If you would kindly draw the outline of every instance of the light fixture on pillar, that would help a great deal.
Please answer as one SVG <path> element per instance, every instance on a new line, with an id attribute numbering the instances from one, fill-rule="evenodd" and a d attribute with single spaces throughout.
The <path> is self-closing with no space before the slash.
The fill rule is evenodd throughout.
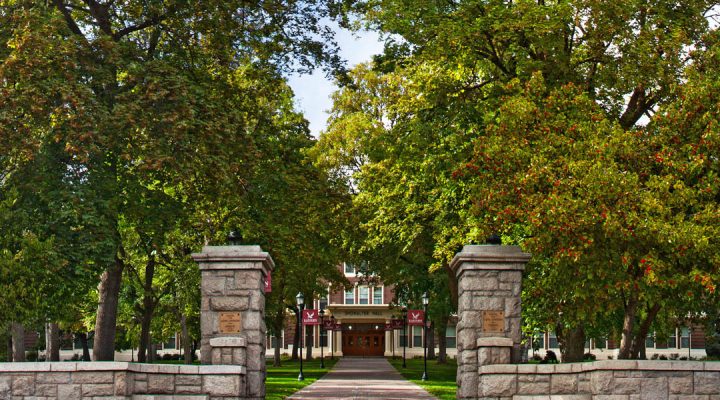
<path id="1" fill-rule="evenodd" d="M 321 308 L 319 311 L 320 321 L 321 319 L 320 327 L 321 331 L 320 336 L 320 341 L 321 359 L 320 368 L 325 368 L 324 363 L 323 347 L 322 338 L 322 334 L 324 327 L 324 316 L 325 314 L 324 309 Z"/>
<path id="2" fill-rule="evenodd" d="M 424 313 L 423 318 L 423 342 L 424 352 L 423 356 L 424 364 L 424 371 L 421 379 L 424 381 L 428 380 L 427 371 L 427 314 L 429 301 L 429 297 L 426 291 L 422 296 L 422 301 Z"/>
<path id="3" fill-rule="evenodd" d="M 304 296 L 300 291 L 296 296 L 296 300 L 298 308 L 298 312 L 297 327 L 300 333 L 299 337 L 300 345 L 298 350 L 300 362 L 300 369 L 298 377 L 298 381 L 304 381 L 302 358 L 302 352 L 303 348 L 302 343 L 303 334 L 302 327 L 303 327 L 302 320 L 302 315 L 304 307 Z"/>
<path id="4" fill-rule="evenodd" d="M 236 230 L 232 230 L 227 236 L 227 240 L 230 246 L 236 246 L 241 245 L 242 239 L 242 235 Z"/>

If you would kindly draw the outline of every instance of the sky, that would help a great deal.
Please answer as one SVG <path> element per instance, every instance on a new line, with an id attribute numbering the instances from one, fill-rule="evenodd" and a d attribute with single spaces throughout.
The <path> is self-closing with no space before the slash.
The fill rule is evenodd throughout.
<path id="1" fill-rule="evenodd" d="M 311 75 L 293 75 L 288 78 L 289 84 L 294 91 L 296 108 L 303 113 L 310 124 L 310 130 L 313 136 L 318 137 L 321 130 L 325 129 L 329 110 L 332 108 L 331 95 L 337 88 L 332 80 L 327 78 L 323 71 L 317 70 Z M 341 57 L 346 60 L 349 68 L 363 62 L 370 61 L 373 55 L 382 53 L 383 46 L 378 34 L 374 32 L 362 31 L 354 33 L 336 26 L 336 39 L 339 45 Z"/>

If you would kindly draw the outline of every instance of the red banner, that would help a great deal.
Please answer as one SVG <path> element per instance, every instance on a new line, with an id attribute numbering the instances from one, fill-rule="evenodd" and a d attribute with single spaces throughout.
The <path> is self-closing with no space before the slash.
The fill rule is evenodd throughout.
<path id="1" fill-rule="evenodd" d="M 416 325 L 423 326 L 424 324 L 424 311 L 422 310 L 408 310 L 407 315 L 407 321 L 408 325 Z"/>
<path id="2" fill-rule="evenodd" d="M 323 329 L 328 330 L 333 330 L 335 325 L 334 321 L 331 319 L 327 319 L 323 321 Z"/>
<path id="3" fill-rule="evenodd" d="M 336 331 L 342 331 L 342 324 L 340 323 L 336 323 L 334 326 L 333 330 Z"/>
<path id="4" fill-rule="evenodd" d="M 392 319 L 391 322 L 392 329 L 395 330 L 402 329 L 403 327 L 403 320 L 401 319 Z"/>
<path id="5" fill-rule="evenodd" d="M 392 324 L 390 323 L 386 323 L 385 326 L 385 331 L 392 331 L 393 329 Z"/>
<path id="6" fill-rule="evenodd" d="M 303 310 L 302 313 L 302 321 L 303 325 L 319 325 L 320 321 L 318 313 L 318 311 L 313 309 L 308 309 L 310 310 Z"/>
<path id="7" fill-rule="evenodd" d="M 268 273 L 265 279 L 265 293 L 270 293 L 272 289 L 272 282 L 271 273 L 269 270 Z"/>

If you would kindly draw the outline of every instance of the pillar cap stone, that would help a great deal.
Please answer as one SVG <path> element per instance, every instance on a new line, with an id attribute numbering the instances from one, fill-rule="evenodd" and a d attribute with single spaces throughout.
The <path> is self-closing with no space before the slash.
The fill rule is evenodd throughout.
<path id="1" fill-rule="evenodd" d="M 259 245 L 243 245 L 241 246 L 204 246 L 201 253 L 194 253 L 191 255 L 194 260 L 199 263 L 201 270 L 224 270 L 249 269 L 247 265 L 241 263 L 254 262 L 261 262 L 265 273 L 273 270 L 275 265 L 273 260 L 269 253 L 263 251 Z M 232 264 L 235 262 L 239 264 Z"/>
<path id="2" fill-rule="evenodd" d="M 523 271 L 526 263 L 530 260 L 531 254 L 522 252 L 519 246 L 491 245 L 465 245 L 461 252 L 457 253 L 449 265 L 458 277 L 463 270 L 516 270 Z"/>

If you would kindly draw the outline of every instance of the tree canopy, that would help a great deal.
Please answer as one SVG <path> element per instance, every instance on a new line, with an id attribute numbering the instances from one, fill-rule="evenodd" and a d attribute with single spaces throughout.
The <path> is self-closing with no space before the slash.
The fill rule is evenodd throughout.
<path id="1" fill-rule="evenodd" d="M 716 1 L 611 3 L 595 1 L 478 1 L 410 3 L 398 0 L 360 2 L 356 10 L 368 25 L 386 35 L 386 49 L 372 64 L 352 71 L 353 81 L 338 92 L 328 128 L 318 143 L 317 163 L 346 178 L 349 187 L 358 192 L 353 201 L 362 232 L 346 245 L 358 255 L 392 247 L 399 257 L 417 254 L 417 243 L 424 243 L 425 269 L 442 269 L 462 244 L 483 242 L 492 232 L 502 233 L 506 242 L 519 243 L 534 254 L 524 295 L 528 328 L 552 329 L 568 339 L 566 359 L 582 356 L 584 336 L 605 333 L 622 335 L 621 358 L 639 357 L 646 336 L 658 318 L 687 318 L 689 307 L 677 307 L 680 298 L 713 299 L 718 268 L 715 218 L 718 200 L 712 151 L 714 101 L 706 96 L 715 84 L 702 80 L 716 54 Z M 696 108 L 687 111 L 689 95 L 696 96 Z"/>

